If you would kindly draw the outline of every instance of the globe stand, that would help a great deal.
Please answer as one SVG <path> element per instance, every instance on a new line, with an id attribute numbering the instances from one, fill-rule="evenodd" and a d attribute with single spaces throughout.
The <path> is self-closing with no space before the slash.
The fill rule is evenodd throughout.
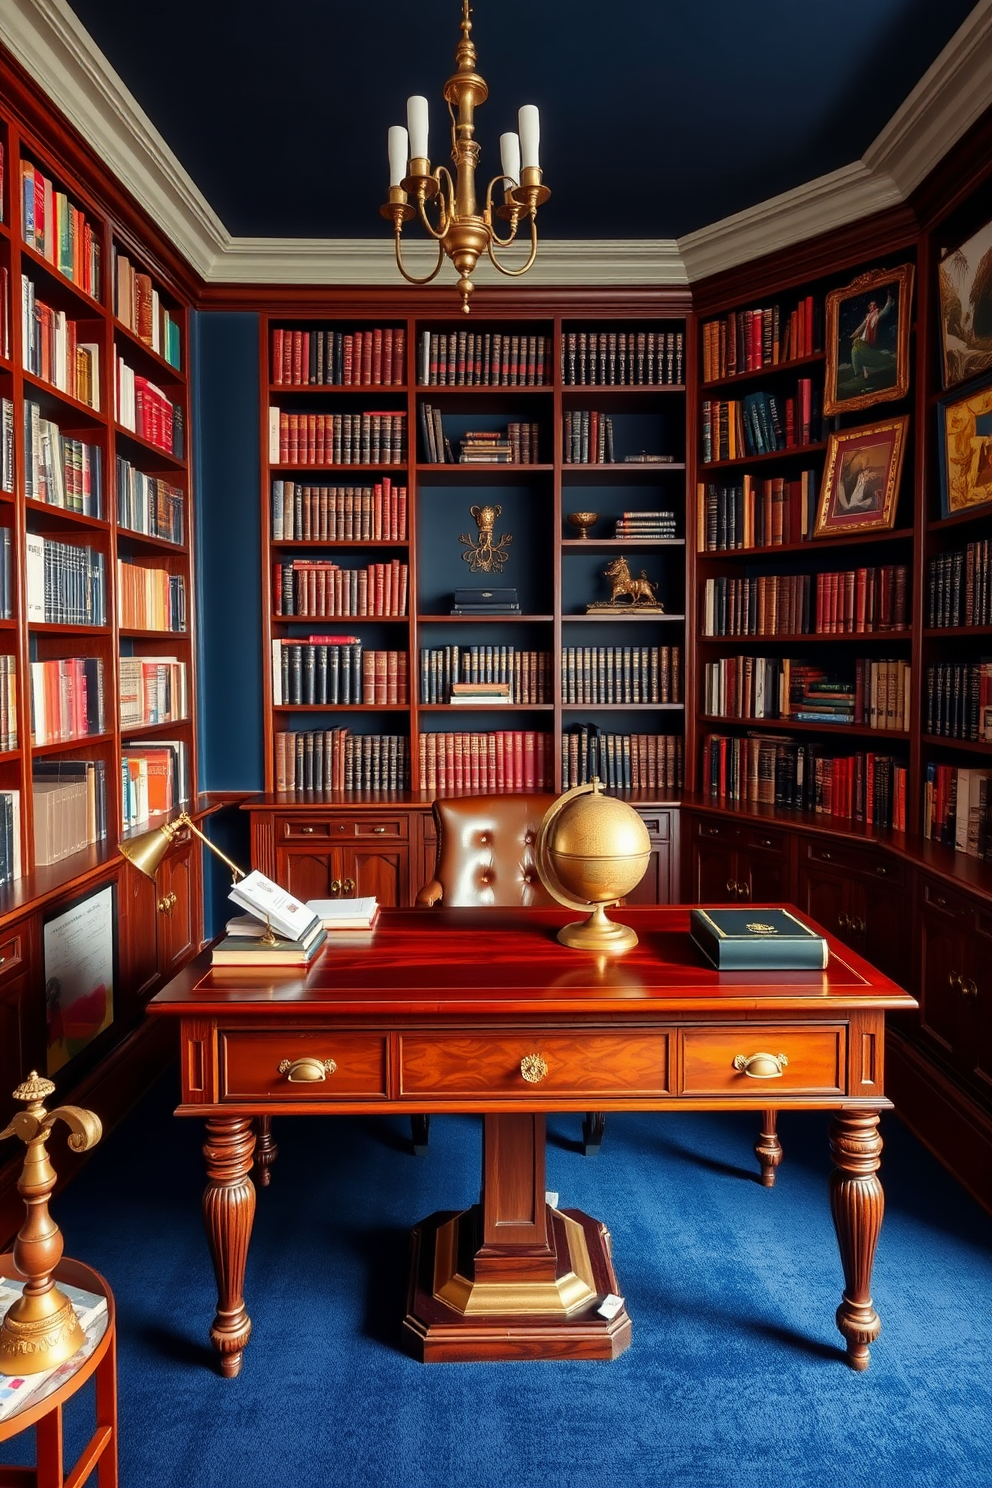
<path id="1" fill-rule="evenodd" d="M 652 845 L 641 817 L 626 803 L 604 795 L 601 781 L 595 776 L 589 783 L 564 792 L 551 806 L 542 820 L 535 846 L 535 864 L 544 887 L 561 905 L 589 915 L 582 923 L 566 925 L 557 933 L 559 942 L 571 948 L 596 953 L 618 954 L 636 946 L 639 940 L 633 928 L 609 920 L 605 908 L 617 903 L 637 886 L 647 868 Z"/>

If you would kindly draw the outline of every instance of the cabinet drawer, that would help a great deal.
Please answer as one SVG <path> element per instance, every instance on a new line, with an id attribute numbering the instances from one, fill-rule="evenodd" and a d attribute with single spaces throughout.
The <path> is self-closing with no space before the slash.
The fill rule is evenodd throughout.
<path id="1" fill-rule="evenodd" d="M 219 1098 L 233 1100 L 257 1097 L 268 1100 L 331 1102 L 359 1097 L 387 1096 L 387 1047 L 385 1034 L 324 1033 L 319 1031 L 243 1031 L 219 1032 L 220 1082 Z M 333 1061 L 335 1068 L 325 1073 L 324 1079 L 290 1079 L 288 1070 L 280 1071 L 280 1064 L 302 1060 Z"/>
<path id="2" fill-rule="evenodd" d="M 762 1096 L 773 1106 L 783 1093 L 809 1095 L 838 1094 L 846 1091 L 846 1025 L 801 1030 L 746 1024 L 728 1028 L 689 1029 L 683 1032 L 683 1091 L 688 1095 Z M 785 1057 L 781 1075 L 762 1078 L 757 1072 L 749 1074 L 735 1066 L 735 1059 L 749 1059 L 758 1053 Z"/>
<path id="3" fill-rule="evenodd" d="M 0 983 L 18 971 L 23 969 L 23 957 L 24 951 L 22 938 L 19 933 L 8 933 L 4 938 L 0 939 Z"/>
<path id="4" fill-rule="evenodd" d="M 590 1099 L 600 1096 L 646 1096 L 664 1094 L 668 1089 L 668 1034 L 664 1030 L 627 1035 L 590 1033 L 586 1035 L 522 1033 L 487 1037 L 439 1037 L 411 1034 L 401 1038 L 400 1089 L 402 1097 L 421 1095 L 435 1099 L 462 1099 L 478 1096 L 516 1097 L 526 1101 L 553 1095 Z M 535 1082 L 525 1079 L 521 1064 L 536 1055 L 546 1068 Z"/>

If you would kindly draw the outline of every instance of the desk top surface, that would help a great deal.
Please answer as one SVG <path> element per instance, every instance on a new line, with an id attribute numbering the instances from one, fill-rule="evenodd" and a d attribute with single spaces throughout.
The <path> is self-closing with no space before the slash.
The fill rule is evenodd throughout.
<path id="1" fill-rule="evenodd" d="M 829 1018 L 852 1008 L 908 1009 L 917 1006 L 913 998 L 856 954 L 828 935 L 830 962 L 825 971 L 717 971 L 708 964 L 689 936 L 689 906 L 615 908 L 610 917 L 636 928 L 640 943 L 622 955 L 601 956 L 560 945 L 555 932 L 578 916 L 563 909 L 383 909 L 371 934 L 330 941 L 308 972 L 232 967 L 210 969 L 207 951 L 149 1002 L 149 1013 L 216 1016 L 223 1008 L 259 1015 L 286 1013 L 337 1015 L 443 1016 L 447 1014 L 611 1014 L 622 1018 L 684 1012 L 820 1010 Z"/>

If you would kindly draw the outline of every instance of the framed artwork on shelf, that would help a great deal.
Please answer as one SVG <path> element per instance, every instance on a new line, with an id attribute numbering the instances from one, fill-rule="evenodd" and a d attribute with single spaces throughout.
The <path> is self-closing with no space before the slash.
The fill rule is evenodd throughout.
<path id="1" fill-rule="evenodd" d="M 47 1041 L 47 1072 L 50 1076 L 81 1051 L 112 1022 L 117 952 L 116 884 L 108 884 L 45 917 L 43 935 Z"/>
<path id="2" fill-rule="evenodd" d="M 938 443 L 941 495 L 941 517 L 946 518 L 992 504 L 992 383 L 967 395 L 944 400 L 939 404 L 940 434 Z"/>
<path id="3" fill-rule="evenodd" d="M 945 389 L 976 376 L 992 367 L 992 222 L 989 222 L 956 249 L 946 252 L 938 266 L 943 382 Z"/>
<path id="4" fill-rule="evenodd" d="M 862 409 L 906 396 L 910 388 L 909 337 L 914 265 L 906 264 L 891 270 L 877 270 L 861 275 L 845 288 L 830 292 L 825 299 L 827 360 L 823 410 L 827 416 Z"/>
<path id="5" fill-rule="evenodd" d="M 908 414 L 869 426 L 830 433 L 814 537 L 834 537 L 862 531 L 891 529 L 894 523 L 908 424 Z"/>

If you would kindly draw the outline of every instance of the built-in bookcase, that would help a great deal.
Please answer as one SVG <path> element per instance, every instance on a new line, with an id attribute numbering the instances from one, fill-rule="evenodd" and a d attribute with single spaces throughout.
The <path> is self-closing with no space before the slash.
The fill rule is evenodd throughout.
<path id="1" fill-rule="evenodd" d="M 581 309 L 495 297 L 474 307 L 470 325 L 432 296 L 433 313 L 419 314 L 420 300 L 388 297 L 381 315 L 263 316 L 264 418 L 269 437 L 263 482 L 266 641 L 266 788 L 328 803 L 367 800 L 369 791 L 424 804 L 437 795 L 493 789 L 559 789 L 597 775 L 641 803 L 677 802 L 684 774 L 684 622 L 686 603 L 686 303 L 635 299 L 607 315 L 583 295 Z M 454 701 L 453 683 L 507 684 L 505 701 Z M 472 610 L 473 596 L 508 588 L 515 608 Z M 625 559 L 628 585 L 604 572 Z M 479 562 L 487 536 L 494 556 L 488 569 Z M 568 518 L 591 513 L 583 526 Z"/>

